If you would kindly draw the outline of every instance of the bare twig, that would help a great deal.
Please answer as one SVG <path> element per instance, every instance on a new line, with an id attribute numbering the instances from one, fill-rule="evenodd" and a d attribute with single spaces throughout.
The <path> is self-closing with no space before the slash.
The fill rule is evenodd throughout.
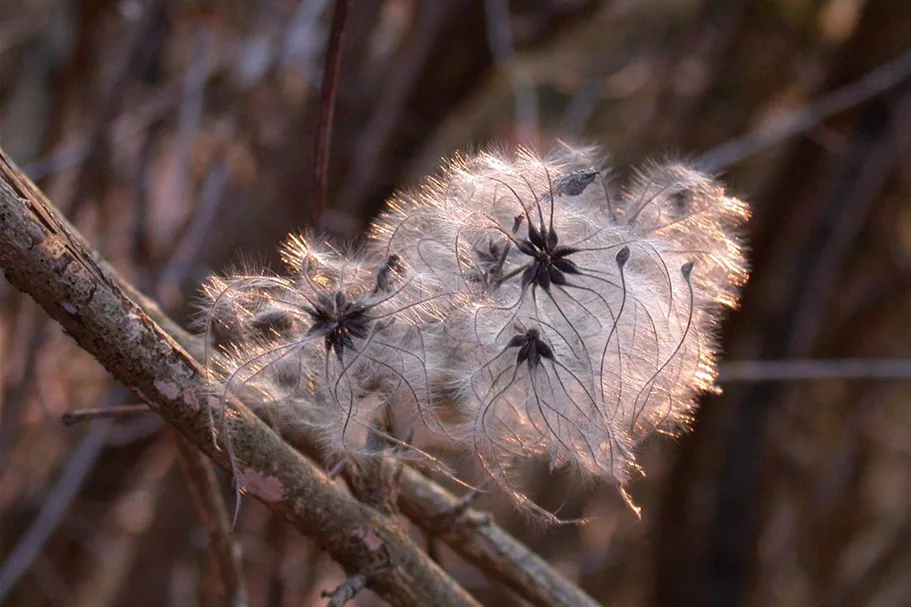
<path id="1" fill-rule="evenodd" d="M 313 214 L 313 222 L 317 223 L 326 206 L 331 139 L 335 105 L 337 94 L 340 61 L 349 4 L 349 0 L 336 0 L 332 18 L 323 74 L 321 83 L 320 114 L 317 131 L 315 159 L 316 195 L 314 199 Z"/>
<path id="2" fill-rule="evenodd" d="M 119 419 L 140 415 L 152 412 L 146 404 L 128 405 L 108 407 L 102 407 L 81 409 L 68 412 L 61 416 L 61 422 L 68 427 L 85 421 L 90 421 L 104 418 Z"/>
<path id="3" fill-rule="evenodd" d="M 824 96 L 818 100 L 760 127 L 745 135 L 722 144 L 695 158 L 696 163 L 714 170 L 724 169 L 760 152 L 766 150 L 791 137 L 806 132 L 827 118 L 856 106 L 898 85 L 911 75 L 911 48 L 900 55 L 857 80 Z"/>
<path id="4" fill-rule="evenodd" d="M 225 450 L 212 443 L 208 409 L 221 407 L 219 400 L 211 397 L 201 366 L 124 294 L 115 276 L 104 268 L 81 238 L 49 204 L 38 189 L 0 151 L 0 262 L 10 283 L 34 298 L 80 345 L 191 442 L 225 470 L 233 467 Z M 246 408 L 237 403 L 228 403 L 231 407 L 219 445 L 230 435 L 240 487 L 306 534 L 351 572 L 368 572 L 368 586 L 395 605 L 474 605 L 478 604 L 421 551 L 392 520 L 377 513 L 335 486 L 313 463 L 299 454 Z"/>
<path id="5" fill-rule="evenodd" d="M 564 606 L 583 607 L 597 607 L 598 603 L 577 587 L 568 582 L 547 563 L 491 521 L 488 516 L 465 506 L 467 501 L 454 496 L 413 469 L 407 467 L 403 470 L 401 481 L 400 505 L 402 512 L 417 524 L 445 542 L 465 559 L 479 567 L 485 573 L 501 581 L 531 603 L 540 607 Z M 453 521 L 453 512 L 461 512 L 457 520 Z"/>
<path id="6" fill-rule="evenodd" d="M 361 573 L 357 573 L 347 578 L 334 592 L 323 592 L 321 596 L 329 598 L 326 607 L 341 607 L 356 596 L 366 585 L 367 577 Z"/>

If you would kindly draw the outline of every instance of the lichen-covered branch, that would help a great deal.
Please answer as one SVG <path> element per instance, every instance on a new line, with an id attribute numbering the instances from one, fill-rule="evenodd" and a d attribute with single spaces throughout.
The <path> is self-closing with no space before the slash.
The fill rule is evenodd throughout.
<path id="1" fill-rule="evenodd" d="M 209 409 L 222 407 L 218 398 L 210 396 L 201 366 L 135 303 L 129 299 L 112 276 L 95 259 L 81 238 L 68 227 L 40 192 L 0 150 L 0 264 L 9 282 L 32 297 L 87 351 L 187 439 L 225 469 L 232 467 L 227 453 L 212 442 Z M 475 601 L 459 587 L 405 535 L 392 519 L 378 514 L 335 486 L 320 469 L 289 446 L 263 422 L 240 405 L 225 413 L 226 425 L 236 457 L 235 473 L 242 488 L 311 538 L 352 573 L 363 572 L 368 578 L 368 586 L 394 605 L 475 605 Z"/>
<path id="2" fill-rule="evenodd" d="M 539 557 L 493 522 L 479 525 L 469 510 L 458 524 L 450 525 L 446 517 L 458 503 L 458 498 L 426 477 L 406 466 L 402 476 L 399 500 L 403 513 L 417 524 L 449 545 L 465 559 L 484 570 L 486 574 L 500 580 L 532 604 L 543 606 L 594 606 L 598 603 L 562 576 Z M 197 358 L 202 354 L 198 341 L 194 339 L 150 300 L 121 278 L 102 260 L 96 260 L 100 271 L 124 291 L 129 299 L 138 303 L 145 313 L 186 351 Z M 4 178 L 8 180 L 15 175 L 15 170 L 2 156 Z M 22 186 L 30 188 L 28 195 L 43 200 L 41 193 L 26 180 Z M 67 227 L 72 239 L 79 239 L 78 233 Z M 3 208 L 9 204 L 4 190 Z M 78 244 L 91 253 L 81 240 L 77 240 Z M 59 218 L 65 226 L 65 219 Z"/>

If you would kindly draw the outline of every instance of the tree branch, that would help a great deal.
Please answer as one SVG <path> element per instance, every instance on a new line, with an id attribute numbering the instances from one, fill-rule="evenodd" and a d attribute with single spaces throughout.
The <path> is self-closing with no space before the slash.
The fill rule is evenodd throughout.
<path id="1" fill-rule="evenodd" d="M 583 607 L 598 607 L 599 603 L 563 577 L 546 562 L 480 512 L 469 507 L 459 514 L 462 505 L 459 499 L 412 468 L 405 467 L 402 474 L 399 501 L 402 512 L 420 526 L 438 537 L 464 558 L 477 566 L 485 573 L 501 581 L 531 603 L 540 607 L 562 606 Z"/>
<path id="2" fill-rule="evenodd" d="M 345 35 L 347 17 L 350 0 L 336 0 L 331 23 L 322 79 L 320 86 L 320 116 L 317 130 L 315 152 L 315 175 L 316 187 L 312 219 L 317 224 L 326 207 L 328 184 L 329 163 L 334 112 L 337 94 L 342 45 Z"/>
<path id="3" fill-rule="evenodd" d="M 470 509 L 465 511 L 458 524 L 452 525 L 449 516 L 459 504 L 458 498 L 420 473 L 406 466 L 401 481 L 399 504 L 405 514 L 417 524 L 448 544 L 465 559 L 504 583 L 535 606 L 569 606 L 596 607 L 598 603 L 552 568 L 543 560 L 493 522 L 478 525 L 480 514 Z M 165 314 L 157 305 L 122 279 L 103 260 L 97 260 L 98 266 L 133 301 L 139 304 L 145 314 L 186 352 L 198 358 L 202 354 L 199 342 Z M 5 268 L 7 263 L 4 257 L 6 224 L 5 209 L 9 204 L 5 190 L 0 183 L 0 217 L 3 221 L 0 231 L 0 262 Z M 0 151 L 0 177 L 10 182 L 10 171 L 16 171 Z M 43 201 L 43 196 L 30 182 L 25 181 L 33 189 L 28 196 Z M 218 464 L 227 469 L 227 456 L 219 451 Z M 203 410 L 203 431 L 209 432 L 206 414 Z M 242 436 L 232 429 L 232 435 L 236 440 Z M 239 450 L 238 455 L 243 463 L 247 463 Z M 302 529 L 310 537 L 317 537 Z M 238 420 L 228 419 L 234 425 Z M 211 445 L 211 440 L 206 439 L 207 446 Z M 331 555 L 336 554 L 323 546 Z M 20 181 L 28 179 L 20 175 Z M 293 519 L 282 515 L 293 523 Z"/>
<path id="4" fill-rule="evenodd" d="M 208 532 L 211 548 L 213 566 L 218 580 L 221 586 L 219 595 L 224 604 L 234 607 L 245 607 L 248 603 L 244 578 L 241 554 L 239 545 L 231 541 L 231 519 L 219 489 L 217 480 L 209 462 L 202 453 L 182 436 L 175 434 L 175 441 L 181 456 L 182 467 L 188 479 L 201 521 Z"/>
<path id="5" fill-rule="evenodd" d="M 208 409 L 221 407 L 219 399 L 211 395 L 200 365 L 126 296 L 114 277 L 97 262 L 81 237 L 59 216 L 42 194 L 0 150 L 0 265 L 10 283 L 32 297 L 90 354 L 193 444 L 226 470 L 231 468 L 227 453 L 212 442 Z M 313 463 L 299 454 L 247 409 L 236 403 L 224 417 L 238 465 L 234 471 L 242 487 L 313 540 L 352 573 L 363 572 L 368 575 L 368 586 L 392 604 L 406 606 L 478 604 L 459 587 L 406 536 L 394 521 L 371 510 L 335 486 Z"/>

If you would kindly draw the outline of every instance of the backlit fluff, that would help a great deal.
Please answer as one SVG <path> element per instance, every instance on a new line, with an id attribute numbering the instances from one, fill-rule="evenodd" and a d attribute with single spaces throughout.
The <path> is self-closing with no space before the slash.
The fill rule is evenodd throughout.
<path id="1" fill-rule="evenodd" d="M 398 425 L 412 426 L 416 421 L 439 432 L 440 426 L 432 418 L 427 368 L 432 354 L 424 347 L 420 327 L 438 314 L 433 295 L 414 276 L 406 278 L 402 262 L 396 258 L 374 259 L 344 254 L 310 237 L 292 236 L 281 251 L 288 271 L 286 277 L 239 273 L 224 278 L 214 277 L 205 285 L 208 342 L 220 342 L 208 358 L 220 396 L 237 395 L 259 411 L 315 435 L 331 453 L 353 455 L 369 454 L 379 443 L 401 444 Z M 220 341 L 210 336 L 220 330 L 227 335 Z"/>
<path id="2" fill-rule="evenodd" d="M 457 156 L 416 190 L 396 195 L 372 226 L 364 253 L 346 256 L 311 239 L 296 238 L 284 249 L 291 277 L 237 275 L 209 282 L 209 325 L 230 328 L 215 362 L 223 391 L 249 394 L 315 432 L 338 455 L 364 453 L 371 428 L 380 428 L 390 444 L 403 444 L 418 433 L 474 455 L 482 468 L 519 507 L 550 520 L 557 520 L 527 497 L 514 469 L 531 459 L 545 458 L 553 469 L 568 469 L 582 479 L 610 481 L 622 488 L 639 469 L 635 455 L 643 440 L 657 433 L 676 433 L 690 422 L 697 394 L 714 386 L 717 321 L 721 306 L 734 306 L 747 274 L 738 232 L 748 215 L 746 206 L 710 177 L 679 163 L 649 163 L 626 188 L 613 189 L 594 150 L 560 145 L 545 157 L 525 149 Z"/>

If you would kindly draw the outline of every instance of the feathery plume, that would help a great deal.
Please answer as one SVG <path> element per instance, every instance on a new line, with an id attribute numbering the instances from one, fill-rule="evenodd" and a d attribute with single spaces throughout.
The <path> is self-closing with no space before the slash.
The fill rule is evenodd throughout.
<path id="1" fill-rule="evenodd" d="M 422 342 L 420 326 L 432 320 L 439 312 L 426 286 L 414 278 L 406 278 L 403 263 L 393 256 L 380 260 L 341 252 L 310 236 L 292 236 L 281 250 L 289 275 L 273 276 L 239 272 L 223 278 L 214 276 L 204 287 L 206 315 L 204 319 L 209 343 L 220 326 L 227 337 L 207 358 L 221 398 L 233 394 L 284 424 L 312 433 L 332 453 L 351 455 L 372 455 L 371 436 L 398 445 L 406 430 L 395 425 L 412 424 L 417 417 L 428 427 L 438 428 L 431 406 L 427 370 L 430 354 Z"/>
<path id="2" fill-rule="evenodd" d="M 674 434 L 689 425 L 698 393 L 714 389 L 717 323 L 722 307 L 733 307 L 747 272 L 738 231 L 748 216 L 748 208 L 711 177 L 677 162 L 648 164 L 625 189 L 612 188 L 595 149 L 560 145 L 544 157 L 524 148 L 457 156 L 416 190 L 396 195 L 373 225 L 364 251 L 343 253 L 310 237 L 292 237 L 283 250 L 289 276 L 238 272 L 207 284 L 207 332 L 223 341 L 210 361 L 222 394 L 234 393 L 316 434 L 331 452 L 343 457 L 365 455 L 376 449 L 371 433 L 400 448 L 420 434 L 425 442 L 468 451 L 517 506 L 546 520 L 559 521 L 524 494 L 516 467 L 529 459 L 545 458 L 552 469 L 567 469 L 583 480 L 614 482 L 634 509 L 624 487 L 640 469 L 635 456 L 643 441 L 657 433 Z M 407 451 L 435 461 L 413 443 Z"/>
<path id="3" fill-rule="evenodd" d="M 371 230 L 376 249 L 403 258 L 416 272 L 432 277 L 445 288 L 471 294 L 471 303 L 449 315 L 434 336 L 450 353 L 450 362 L 436 382 L 450 387 L 462 415 L 453 433 L 476 454 L 483 467 L 519 506 L 543 514 L 517 487 L 510 469 L 528 457 L 547 457 L 552 468 L 569 468 L 582 478 L 611 480 L 622 487 L 638 469 L 634 452 L 644 439 L 657 432 L 674 433 L 690 422 L 696 395 L 713 387 L 718 306 L 732 306 L 747 275 L 737 230 L 747 216 L 747 208 L 708 176 L 678 164 L 651 164 L 625 193 L 615 193 L 609 187 L 593 149 L 563 146 L 542 157 L 527 149 L 458 157 L 415 193 L 399 195 Z"/>

